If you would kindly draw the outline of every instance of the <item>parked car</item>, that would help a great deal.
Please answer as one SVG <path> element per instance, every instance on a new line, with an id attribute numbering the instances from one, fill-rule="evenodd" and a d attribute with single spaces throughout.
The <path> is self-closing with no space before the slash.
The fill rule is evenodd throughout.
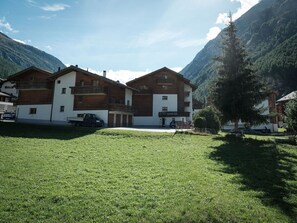
<path id="1" fill-rule="evenodd" d="M 68 117 L 68 122 L 75 125 L 76 126 L 99 127 L 103 127 L 104 125 L 104 121 L 98 117 L 97 118 L 96 114 L 84 113 L 82 114 L 78 114 L 77 117 Z"/>
<path id="2" fill-rule="evenodd" d="M 15 119 L 16 115 L 14 112 L 4 112 L 2 116 L 2 119 L 8 120 L 7 119 L 11 120 Z"/>

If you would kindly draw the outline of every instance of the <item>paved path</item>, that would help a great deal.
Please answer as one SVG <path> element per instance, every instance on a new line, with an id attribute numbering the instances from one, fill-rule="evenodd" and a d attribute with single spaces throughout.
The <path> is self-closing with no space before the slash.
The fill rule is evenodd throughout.
<path id="1" fill-rule="evenodd" d="M 121 127 L 114 127 L 116 128 L 111 128 L 109 129 L 122 130 L 126 130 L 139 131 L 154 132 L 162 132 L 175 133 L 176 131 L 176 129 L 160 128 L 137 128 Z"/>

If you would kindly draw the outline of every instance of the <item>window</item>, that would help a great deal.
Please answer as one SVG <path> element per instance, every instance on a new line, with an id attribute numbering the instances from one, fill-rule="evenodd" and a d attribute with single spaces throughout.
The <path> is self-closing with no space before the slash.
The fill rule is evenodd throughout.
<path id="1" fill-rule="evenodd" d="M 84 81 L 82 79 L 80 82 L 80 86 L 84 87 L 82 86 L 84 86 Z"/>
<path id="2" fill-rule="evenodd" d="M 57 80 L 57 84 L 60 84 L 61 82 L 61 80 Z"/>
<path id="3" fill-rule="evenodd" d="M 36 114 L 37 112 L 37 108 L 30 108 L 29 110 L 29 114 Z"/>
<path id="4" fill-rule="evenodd" d="M 93 82 L 93 86 L 98 86 L 99 85 L 99 81 L 97 80 L 93 80 L 92 84 Z"/>
<path id="5" fill-rule="evenodd" d="M 127 106 L 130 106 L 130 100 L 127 100 Z"/>
<path id="6" fill-rule="evenodd" d="M 168 111 L 168 107 L 162 107 L 162 112 L 167 112 Z"/>
<path id="7" fill-rule="evenodd" d="M 66 94 L 66 88 L 62 88 L 62 92 L 60 93 L 65 94 Z"/>
<path id="8" fill-rule="evenodd" d="M 168 100 L 168 96 L 162 96 L 162 100 Z"/>
<path id="9" fill-rule="evenodd" d="M 60 106 L 60 112 L 64 112 L 65 107 L 64 106 Z"/>

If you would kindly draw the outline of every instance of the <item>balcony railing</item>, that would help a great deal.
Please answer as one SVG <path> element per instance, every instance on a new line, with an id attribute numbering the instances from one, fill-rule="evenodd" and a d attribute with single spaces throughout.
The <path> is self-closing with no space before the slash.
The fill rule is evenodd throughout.
<path id="1" fill-rule="evenodd" d="M 99 86 L 74 86 L 76 87 L 71 87 L 71 94 L 77 95 L 81 95 L 96 94 L 107 94 L 108 92 L 108 88 L 103 88 Z"/>
<path id="2" fill-rule="evenodd" d="M 24 90 L 29 89 L 27 90 L 34 89 L 48 89 L 49 87 L 49 82 L 47 81 L 19 81 L 18 83 L 17 81 L 16 88 L 19 89 Z"/>
<path id="3" fill-rule="evenodd" d="M 159 112 L 159 117 L 188 117 L 190 116 L 190 112 L 181 112 L 173 111 L 170 111 L 166 112 Z"/>
<path id="4" fill-rule="evenodd" d="M 130 106 L 122 104 L 109 104 L 109 110 L 111 111 L 115 111 L 128 112 L 132 112 L 134 111 L 132 106 Z"/>
<path id="5" fill-rule="evenodd" d="M 158 85 L 172 85 L 176 82 L 174 80 L 168 79 L 157 79 L 157 81 L 156 81 Z"/>

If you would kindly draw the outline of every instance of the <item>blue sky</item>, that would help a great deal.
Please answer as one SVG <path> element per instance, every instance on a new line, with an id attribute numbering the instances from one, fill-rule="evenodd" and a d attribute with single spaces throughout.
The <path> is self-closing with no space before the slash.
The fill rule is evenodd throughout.
<path id="1" fill-rule="evenodd" d="M 0 31 L 17 40 L 36 47 L 57 57 L 65 64 L 77 64 L 81 67 L 99 73 L 106 69 L 113 78 L 125 81 L 140 75 L 166 66 L 178 71 L 188 64 L 210 39 L 215 37 L 220 30 L 225 27 L 224 23 L 227 13 L 231 11 L 236 19 L 260 0 L 75 0 L 0 0 Z"/>

